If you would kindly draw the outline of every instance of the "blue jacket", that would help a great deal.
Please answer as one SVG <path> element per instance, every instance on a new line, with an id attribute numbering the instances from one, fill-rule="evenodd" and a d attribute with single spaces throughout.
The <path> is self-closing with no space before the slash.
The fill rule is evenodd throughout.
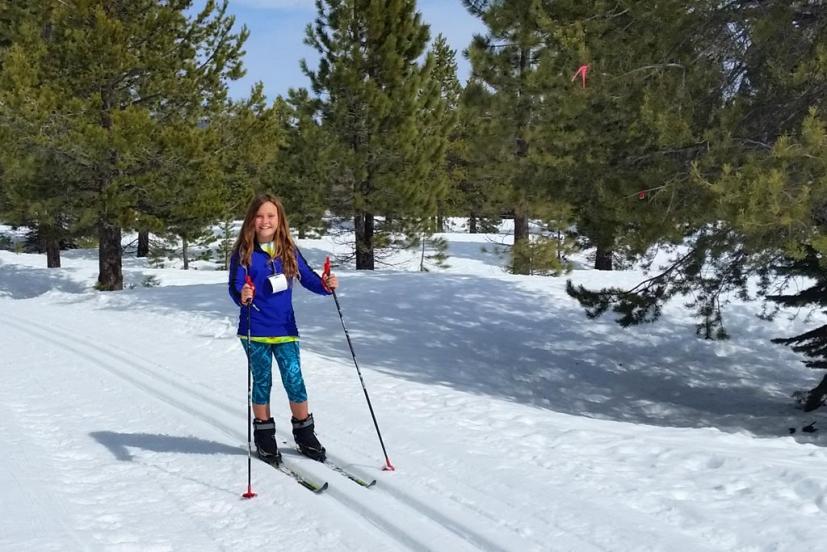
<path id="1" fill-rule="evenodd" d="M 248 270 L 255 287 L 254 304 L 251 313 L 251 337 L 270 337 L 299 336 L 292 304 L 292 292 L 296 278 L 291 279 L 286 290 L 274 293 L 268 278 L 273 275 L 282 273 L 282 262 L 280 256 L 271 261 L 270 255 L 263 251 L 257 243 L 251 258 L 249 270 L 243 266 L 237 253 L 232 256 L 230 264 L 228 288 L 230 296 L 237 305 L 241 306 L 241 290 L 245 282 L 245 276 Z M 295 248 L 299 274 L 298 280 L 306 289 L 321 295 L 333 294 L 324 289 L 321 277 L 311 269 L 297 248 Z M 238 335 L 247 336 L 247 308 L 242 308 L 239 318 Z"/>

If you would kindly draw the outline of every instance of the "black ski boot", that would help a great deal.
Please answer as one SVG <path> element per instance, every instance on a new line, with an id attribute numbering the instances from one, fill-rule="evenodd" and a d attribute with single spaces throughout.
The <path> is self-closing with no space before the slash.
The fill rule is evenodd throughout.
<path id="1" fill-rule="evenodd" d="M 313 415 L 309 414 L 307 418 L 303 420 L 298 420 L 294 417 L 291 418 L 294 438 L 300 452 L 311 459 L 321 462 L 325 462 L 326 454 L 325 449 L 318 440 L 314 432 L 314 422 Z"/>
<path id="2" fill-rule="evenodd" d="M 272 417 L 268 420 L 263 420 L 255 419 L 253 423 L 254 427 L 254 440 L 259 458 L 268 463 L 278 466 L 281 462 L 281 454 L 278 450 L 275 435 L 275 423 Z"/>

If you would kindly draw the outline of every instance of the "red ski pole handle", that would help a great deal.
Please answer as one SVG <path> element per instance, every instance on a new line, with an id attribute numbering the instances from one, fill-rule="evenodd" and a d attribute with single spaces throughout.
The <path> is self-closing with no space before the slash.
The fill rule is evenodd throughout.
<path id="1" fill-rule="evenodd" d="M 245 282 L 251 289 L 253 293 L 254 296 L 255 292 L 255 286 L 249 274 L 248 274 L 246 275 L 245 276 Z M 252 303 L 252 298 L 248 301 Z"/>
<path id="2" fill-rule="evenodd" d="M 331 270 L 331 266 L 330 257 L 327 255 L 324 264 L 322 278 L 322 282 L 324 289 L 328 291 L 332 291 L 327 284 L 327 280 L 330 275 Z"/>

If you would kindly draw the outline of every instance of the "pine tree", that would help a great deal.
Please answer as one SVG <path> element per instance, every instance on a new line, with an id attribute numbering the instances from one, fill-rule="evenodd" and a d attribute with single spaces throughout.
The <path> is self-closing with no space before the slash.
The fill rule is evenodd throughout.
<path id="1" fill-rule="evenodd" d="M 457 138 L 454 133 L 456 126 L 458 108 L 462 90 L 456 75 L 455 51 L 450 48 L 444 36 L 438 35 L 431 48 L 433 56 L 433 70 L 428 84 L 431 89 L 425 93 L 438 98 L 423 113 L 422 137 L 430 137 L 445 149 L 436 154 L 427 178 L 431 193 L 431 203 L 424 207 L 423 215 L 407 220 L 405 229 L 406 239 L 400 242 L 404 248 L 420 249 L 420 271 L 427 271 L 425 260 L 433 261 L 437 267 L 447 267 L 447 242 L 441 238 L 433 238 L 434 234 L 442 231 L 443 218 L 455 176 L 452 165 L 452 147 L 456 147 Z M 425 253 L 428 248 L 433 251 L 429 254 Z"/>
<path id="2" fill-rule="evenodd" d="M 178 0 L 162 3 L 151 0 L 69 0 L 57 3 L 42 1 L 51 9 L 46 20 L 22 25 L 18 37 L 2 55 L 3 81 L 0 87 L 0 116 L 17 148 L 60 159 L 71 168 L 78 184 L 70 190 L 74 204 L 81 212 L 79 222 L 96 228 L 99 238 L 99 290 L 122 289 L 121 242 L 122 227 L 133 225 L 137 211 L 150 211 L 158 193 L 170 182 L 153 182 L 147 177 L 165 161 L 161 140 L 176 135 L 186 141 L 195 135 L 189 131 L 224 105 L 227 92 L 226 81 L 243 75 L 240 57 L 247 32 L 233 33 L 233 19 L 225 14 L 227 5 L 208 0 L 196 15 L 187 17 L 192 1 Z M 179 143 L 179 151 L 193 146 Z"/>
<path id="3" fill-rule="evenodd" d="M 57 268 L 61 267 L 60 252 L 63 244 L 70 240 L 72 236 L 80 231 L 74 224 L 75 220 L 68 192 L 74 183 L 70 172 L 61 170 L 63 166 L 57 158 L 33 154 L 14 148 L 6 148 L 0 156 L 4 170 L 3 175 L 2 194 L 4 207 L 0 212 L 4 220 L 14 225 L 32 228 L 32 236 L 36 236 L 36 246 L 33 252 L 46 253 L 47 268 Z"/>
<path id="4" fill-rule="evenodd" d="M 458 111 L 458 122 L 448 152 L 448 160 L 451 171 L 451 177 L 454 184 L 450 198 L 452 211 L 467 216 L 469 233 L 492 233 L 499 232 L 500 216 L 507 208 L 507 199 L 503 197 L 502 183 L 498 176 L 502 165 L 495 155 L 498 145 L 498 141 L 490 139 L 490 128 L 492 117 L 490 110 L 490 94 L 479 80 L 472 78 L 462 91 Z"/>
<path id="5" fill-rule="evenodd" d="M 427 182 L 435 164 L 441 163 L 448 131 L 431 123 L 430 118 L 437 110 L 439 88 L 430 84 L 434 57 L 430 53 L 420 65 L 429 37 L 428 27 L 422 21 L 414 0 L 316 0 L 317 18 L 313 25 L 308 26 L 306 41 L 322 55 L 315 72 L 302 64 L 316 94 L 320 96 L 323 126 L 329 134 L 337 163 L 329 174 L 337 212 L 351 214 L 354 220 L 356 269 L 374 269 L 376 249 L 387 243 L 386 231 L 394 229 L 406 230 L 405 224 L 412 217 L 435 216 L 436 202 L 442 191 Z M 385 215 L 385 229 L 376 225 L 376 215 Z"/>
<path id="6" fill-rule="evenodd" d="M 220 222 L 219 233 L 219 243 L 216 252 L 216 256 L 214 260 L 219 264 L 219 270 L 229 270 L 230 260 L 232 250 L 238 231 L 234 226 L 232 219 L 226 219 Z"/>
<path id="7" fill-rule="evenodd" d="M 285 136 L 284 141 L 269 169 L 268 177 L 271 187 L 281 198 L 290 218 L 290 224 L 297 232 L 299 238 L 305 238 L 310 230 L 323 228 L 325 224 L 323 219 L 328 205 L 325 199 L 331 194 L 327 176 L 331 173 L 334 162 L 328 137 L 318 119 L 319 102 L 310 98 L 308 91 L 304 89 L 290 89 L 287 100 L 282 100 L 282 130 Z"/>
<path id="8" fill-rule="evenodd" d="M 462 146 L 458 127 L 460 103 L 462 96 L 462 88 L 457 76 L 456 50 L 451 49 L 443 35 L 439 34 L 433 42 L 431 49 L 434 61 L 432 82 L 439 90 L 438 94 L 442 101 L 436 103 L 430 120 L 436 132 L 442 135 L 449 129 L 442 164 L 435 163 L 429 179 L 434 187 L 440 190 L 440 196 L 436 199 L 437 222 L 434 228 L 437 232 L 443 231 L 445 213 L 449 207 L 451 197 L 455 195 L 455 190 L 463 175 L 457 162 Z"/>
<path id="9" fill-rule="evenodd" d="M 771 2 L 715 5 L 689 12 L 703 23 L 674 33 L 685 49 L 718 61 L 720 77 L 704 79 L 710 84 L 706 93 L 696 90 L 697 104 L 720 106 L 703 117 L 695 117 L 703 156 L 685 148 L 677 149 L 692 161 L 681 182 L 665 182 L 664 190 L 678 201 L 668 204 L 673 226 L 685 235 L 685 246 L 665 268 L 632 290 L 605 290 L 595 293 L 581 288 L 569 290 L 585 304 L 590 315 L 598 315 L 611 309 L 620 315 L 618 321 L 625 325 L 656 320 L 664 303 L 674 297 L 692 294 L 699 319 L 698 333 L 705 338 L 726 337 L 722 314 L 727 295 L 733 294 L 744 300 L 756 299 L 747 285 L 758 277 L 761 295 L 784 305 L 822 305 L 818 297 L 824 277 L 823 261 L 827 248 L 825 234 L 827 195 L 827 134 L 824 115 L 827 82 L 827 12 L 818 2 Z M 805 354 L 809 365 L 821 369 L 825 340 L 822 327 L 803 334 L 778 340 Z M 815 285 L 799 294 L 782 294 L 791 275 L 815 278 Z M 827 382 L 811 391 L 809 407 L 820 405 Z"/>
<path id="10" fill-rule="evenodd" d="M 420 241 L 420 248 L 421 246 L 419 269 L 422 272 L 427 272 L 430 270 L 426 263 L 431 263 L 435 266 L 442 269 L 451 268 L 447 263 L 449 257 L 448 252 L 448 241 L 444 238 L 431 236 Z"/>
<path id="11" fill-rule="evenodd" d="M 70 167 L 61 164 L 61 160 L 49 152 L 35 151 L 19 147 L 15 139 L 15 129 L 5 124 L 0 124 L 0 141 L 5 147 L 0 148 L 0 163 L 3 183 L 0 187 L 0 212 L 7 223 L 33 228 L 29 234 L 37 241 L 33 245 L 35 252 L 46 252 L 47 268 L 59 268 L 61 243 L 68 241 L 73 218 L 66 191 L 70 189 L 73 175 Z M 0 10 L 0 52 L 5 53 L 16 42 L 24 39 L 30 33 L 49 34 L 48 18 L 49 10 L 48 2 L 10 3 L 6 2 Z M 2 71 L 4 55 L 0 55 L 0 71 Z"/>
<path id="12" fill-rule="evenodd" d="M 228 215 L 242 216 L 251 196 L 264 191 L 271 191 L 271 168 L 278 156 L 279 148 L 283 146 L 286 139 L 283 122 L 286 116 L 285 106 L 278 99 L 271 104 L 267 104 L 262 83 L 256 83 L 247 99 L 232 102 L 212 120 L 206 123 L 212 128 L 219 129 L 220 138 L 217 159 L 221 165 L 221 175 L 224 180 L 227 202 Z"/>
<path id="13" fill-rule="evenodd" d="M 538 117 L 538 164 L 564 190 L 563 197 L 573 206 L 578 230 L 596 248 L 595 268 L 611 270 L 617 251 L 633 257 L 643 253 L 655 242 L 681 238 L 680 222 L 667 215 L 690 202 L 698 205 L 698 197 L 688 184 L 690 164 L 705 153 L 704 134 L 723 101 L 720 83 L 722 76 L 722 54 L 706 53 L 701 38 L 710 19 L 704 3 L 666 2 L 612 8 L 598 2 L 556 2 L 546 9 L 540 25 L 547 33 L 547 46 L 538 72 L 548 91 Z"/>
<path id="14" fill-rule="evenodd" d="M 486 193 L 502 198 L 503 208 L 511 212 L 514 220 L 514 242 L 511 266 L 514 273 L 527 275 L 530 271 L 530 261 L 527 255 L 531 208 L 545 193 L 534 169 L 529 153 L 534 146 L 530 138 L 537 107 L 542 99 L 542 85 L 535 78 L 538 63 L 545 47 L 544 37 L 538 23 L 542 13 L 540 4 L 534 0 L 462 0 L 470 12 L 481 18 L 488 28 L 486 36 L 476 35 L 468 51 L 474 76 L 483 86 L 473 98 L 480 100 L 485 107 L 484 116 L 487 123 L 481 129 L 480 141 L 484 142 L 488 155 L 489 178 L 494 179 L 498 188 L 486 187 Z"/>

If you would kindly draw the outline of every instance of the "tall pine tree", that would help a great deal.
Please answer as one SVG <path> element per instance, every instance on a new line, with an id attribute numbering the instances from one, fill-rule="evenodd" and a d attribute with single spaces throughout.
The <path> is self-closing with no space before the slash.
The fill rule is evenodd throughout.
<path id="1" fill-rule="evenodd" d="M 530 136 L 536 121 L 536 109 L 542 98 L 542 84 L 536 80 L 537 67 L 545 46 L 543 33 L 538 23 L 542 13 L 540 4 L 534 0 L 462 0 L 470 12 L 481 18 L 488 28 L 486 35 L 476 35 L 468 51 L 472 66 L 473 77 L 482 85 L 472 97 L 480 100 L 478 105 L 487 124 L 483 125 L 478 140 L 484 142 L 488 157 L 489 177 L 496 182 L 496 188 L 486 187 L 486 193 L 502 198 L 502 209 L 511 213 L 514 221 L 512 259 L 511 267 L 515 274 L 528 274 L 531 270 L 529 247 L 529 221 L 532 207 L 546 192 L 542 183 L 538 178 L 530 156 L 533 146 Z"/>
<path id="2" fill-rule="evenodd" d="M 677 32 L 685 51 L 696 52 L 697 59 L 716 59 L 721 77 L 710 80 L 706 95 L 697 90 L 697 105 L 719 105 L 714 115 L 695 122 L 701 130 L 703 155 L 690 155 L 692 163 L 686 173 L 684 190 L 670 182 L 663 189 L 681 201 L 666 203 L 675 227 L 685 232 L 685 242 L 670 264 L 632 290 L 606 290 L 596 293 L 571 289 L 594 316 L 611 309 L 620 315 L 618 321 L 625 325 L 657 320 L 663 304 L 673 297 L 691 295 L 699 318 L 698 333 L 706 338 L 725 337 L 722 311 L 728 294 L 735 294 L 744 300 L 756 299 L 748 284 L 758 279 L 760 294 L 785 306 L 823 305 L 820 295 L 825 277 L 827 182 L 825 102 L 827 85 L 827 11 L 820 2 L 786 2 L 775 0 L 761 3 L 697 4 L 687 15 L 705 17 L 705 24 Z M 823 327 L 778 340 L 805 354 L 809 366 L 822 369 L 826 341 Z M 794 276 L 813 278 L 816 283 L 798 293 L 783 293 Z M 821 405 L 827 389 L 827 378 L 808 395 L 807 409 Z M 674 148 L 689 156 L 692 150 Z"/>
<path id="3" fill-rule="evenodd" d="M 411 219 L 435 214 L 435 200 L 442 191 L 429 185 L 428 178 L 435 163 L 439 163 L 449 129 L 441 130 L 431 122 L 435 103 L 441 101 L 438 88 L 429 84 L 434 59 L 429 55 L 420 63 L 429 39 L 428 27 L 422 21 L 414 0 L 316 0 L 317 16 L 314 24 L 308 26 L 306 42 L 320 52 L 321 58 L 316 71 L 302 65 L 320 99 L 323 124 L 330 136 L 337 160 L 330 175 L 337 211 L 352 214 L 355 230 L 356 269 L 374 269 L 376 249 L 387 243 L 385 232 L 404 227 Z M 377 227 L 377 215 L 385 215 L 386 228 Z"/>
<path id="4" fill-rule="evenodd" d="M 51 8 L 45 20 L 23 23 L 17 39 L 2 53 L 3 77 L 0 92 L 0 117 L 16 146 L 48 157 L 58 157 L 71 166 L 78 182 L 71 195 L 77 207 L 82 210 L 81 221 L 96 228 L 99 239 L 99 289 L 114 290 L 123 288 L 121 240 L 122 227 L 132 225 L 142 200 L 154 204 L 155 193 L 171 183 L 152 183 L 145 177 L 157 167 L 164 152 L 158 137 L 169 137 L 171 128 L 192 129 L 223 107 L 227 93 L 226 81 L 243 75 L 240 58 L 247 31 L 233 32 L 233 19 L 226 14 L 227 4 L 208 0 L 198 14 L 187 16 L 193 2 L 186 0 L 171 0 L 163 3 L 152 0 L 68 0 L 57 3 L 38 0 Z M 177 137 L 186 141 L 194 136 L 184 130 Z M 198 179 L 178 183 L 189 186 Z"/>
<path id="5" fill-rule="evenodd" d="M 323 217 L 328 206 L 327 197 L 331 194 L 328 179 L 333 162 L 328 136 L 324 131 L 319 120 L 319 102 L 311 98 L 306 89 L 290 89 L 286 100 L 280 98 L 282 113 L 281 122 L 284 141 L 268 171 L 268 183 L 271 189 L 280 196 L 290 217 L 290 224 L 303 239 L 310 230 L 323 228 L 324 224 Z"/>
<path id="6" fill-rule="evenodd" d="M 663 237 L 678 240 L 682 227 L 665 214 L 685 205 L 700 206 L 689 198 L 689 166 L 707 150 L 705 133 L 722 101 L 721 67 L 728 60 L 708 44 L 727 28 L 723 22 L 710 20 L 708 3 L 665 2 L 656 4 L 613 5 L 598 1 L 466 0 L 465 4 L 489 26 L 488 36 L 476 38 L 471 50 L 475 71 L 484 86 L 475 93 L 485 116 L 496 122 L 480 138 L 489 159 L 497 159 L 489 169 L 495 181 L 507 183 L 511 201 L 531 206 L 535 218 L 548 219 L 550 229 L 561 234 L 567 223 L 560 216 L 569 213 L 576 217 L 577 230 L 596 248 L 595 267 L 610 270 L 616 250 L 637 256 Z M 526 273 L 542 242 L 528 240 L 528 225 L 516 213 L 514 270 Z M 508 144 L 497 158 L 497 144 Z M 496 197 L 498 187 L 486 188 Z"/>

